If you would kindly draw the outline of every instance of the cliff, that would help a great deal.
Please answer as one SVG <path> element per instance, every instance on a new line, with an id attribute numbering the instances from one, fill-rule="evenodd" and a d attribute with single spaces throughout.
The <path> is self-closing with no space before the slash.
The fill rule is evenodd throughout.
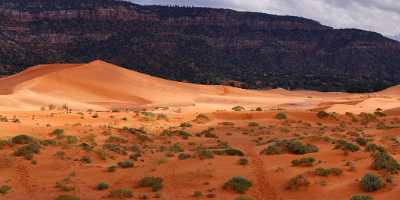
<path id="1" fill-rule="evenodd" d="M 210 84 L 233 83 L 242 87 L 257 88 L 281 87 L 291 89 L 314 89 L 324 91 L 374 91 L 400 83 L 400 43 L 386 38 L 377 33 L 351 29 L 336 30 L 312 20 L 289 16 L 278 16 L 260 13 L 240 12 L 224 9 L 145 6 L 114 0 L 0 0 L 0 75 L 12 74 L 32 65 L 46 63 L 74 62 L 79 63 L 100 59 L 131 69 L 169 79 Z"/>

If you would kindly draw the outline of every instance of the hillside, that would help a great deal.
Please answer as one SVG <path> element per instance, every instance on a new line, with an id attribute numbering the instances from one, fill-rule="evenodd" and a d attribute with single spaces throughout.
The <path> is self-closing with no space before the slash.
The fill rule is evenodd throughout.
<path id="1" fill-rule="evenodd" d="M 120 1 L 105 0 L 0 0 L 0 74 L 9 75 L 22 70 L 29 66 L 44 63 L 85 63 L 96 59 L 100 59 L 144 73 L 168 79 L 206 84 L 228 84 L 248 88 L 263 88 L 310 89 L 324 91 L 347 91 L 356 92 L 377 91 L 400 83 L 400 66 L 400 43 L 386 38 L 376 33 L 352 29 L 337 30 L 312 20 L 296 17 L 244 12 L 222 9 L 151 6 L 143 6 Z"/>

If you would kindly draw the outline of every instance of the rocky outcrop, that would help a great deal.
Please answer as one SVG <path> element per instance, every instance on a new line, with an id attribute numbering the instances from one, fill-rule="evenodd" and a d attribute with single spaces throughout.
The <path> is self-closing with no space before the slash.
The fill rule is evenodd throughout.
<path id="1" fill-rule="evenodd" d="M 0 74 L 5 75 L 14 73 L 34 64 L 68 62 L 86 62 L 96 59 L 101 59 L 136 70 L 165 78 L 200 83 L 217 84 L 224 83 L 228 84 L 237 83 L 242 87 L 259 88 L 282 87 L 292 89 L 314 89 L 326 91 L 370 91 L 377 90 L 400 83 L 400 76 L 396 76 L 400 71 L 400 44 L 376 33 L 352 29 L 337 30 L 312 20 L 296 17 L 271 15 L 259 13 L 240 12 L 224 9 L 169 7 L 157 6 L 143 6 L 117 0 L 1 0 L 0 5 Z"/>

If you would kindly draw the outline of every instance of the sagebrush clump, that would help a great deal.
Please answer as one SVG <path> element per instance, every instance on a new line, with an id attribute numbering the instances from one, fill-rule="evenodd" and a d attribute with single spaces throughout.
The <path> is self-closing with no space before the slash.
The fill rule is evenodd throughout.
<path id="1" fill-rule="evenodd" d="M 243 177 L 237 176 L 235 176 L 228 180 L 223 186 L 224 189 L 227 189 L 232 190 L 239 193 L 244 193 L 252 186 L 252 182 L 247 179 Z"/>

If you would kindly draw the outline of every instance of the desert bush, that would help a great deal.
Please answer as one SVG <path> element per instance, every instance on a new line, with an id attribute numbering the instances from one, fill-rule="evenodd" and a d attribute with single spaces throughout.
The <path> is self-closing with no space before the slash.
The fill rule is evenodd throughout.
<path id="1" fill-rule="evenodd" d="M 367 145 L 368 141 L 368 140 L 364 138 L 359 137 L 355 139 L 355 142 L 360 145 L 363 146 Z"/>
<path id="2" fill-rule="evenodd" d="M 14 137 L 11 140 L 12 143 L 15 144 L 27 144 L 34 143 L 35 139 L 30 136 L 24 135 L 18 135 Z"/>
<path id="3" fill-rule="evenodd" d="M 248 164 L 249 161 L 245 158 L 240 158 L 238 162 L 239 165 L 243 165 L 243 166 Z"/>
<path id="4" fill-rule="evenodd" d="M 224 189 L 227 189 L 232 190 L 239 193 L 244 193 L 252 186 L 252 182 L 243 177 L 237 176 L 235 176 L 228 180 L 223 186 Z"/>
<path id="5" fill-rule="evenodd" d="M 80 160 L 82 162 L 87 164 L 91 163 L 91 161 L 90 157 L 86 156 L 82 156 Z"/>
<path id="6" fill-rule="evenodd" d="M 337 176 L 339 176 L 344 172 L 341 169 L 337 168 L 318 168 L 314 170 L 314 174 L 318 176 L 323 176 L 325 177 L 330 175 L 333 174 Z"/>
<path id="7" fill-rule="evenodd" d="M 62 195 L 58 196 L 55 200 L 80 200 L 80 198 L 75 196 L 69 195 Z"/>
<path id="8" fill-rule="evenodd" d="M 105 190 L 109 188 L 109 185 L 108 184 L 104 182 L 101 182 L 96 185 L 96 190 Z"/>
<path id="9" fill-rule="evenodd" d="M 256 122 L 249 122 L 248 125 L 250 127 L 256 127 L 260 125 Z"/>
<path id="10" fill-rule="evenodd" d="M 283 120 L 287 119 L 287 115 L 284 113 L 280 112 L 276 114 L 275 118 L 279 120 Z"/>
<path id="11" fill-rule="evenodd" d="M 181 160 L 186 160 L 192 157 L 190 156 L 192 155 L 184 153 L 180 153 L 178 156 L 178 159 Z"/>
<path id="12" fill-rule="evenodd" d="M 192 195 L 192 197 L 202 197 L 203 195 L 204 194 L 200 191 L 194 191 Z"/>
<path id="13" fill-rule="evenodd" d="M 290 152 L 288 153 L 299 154 L 304 154 L 317 152 L 320 150 L 315 145 L 309 144 L 304 144 L 301 142 L 297 140 L 280 140 L 282 141 L 277 141 L 273 144 L 270 145 L 266 148 L 261 151 L 261 154 L 268 155 L 272 155 L 285 153 Z"/>
<path id="14" fill-rule="evenodd" d="M 338 140 L 337 142 L 336 140 L 336 144 L 334 148 L 334 149 L 338 149 L 342 150 L 346 152 L 355 152 L 359 150 L 359 147 L 356 145 L 352 143 L 348 142 L 344 140 Z"/>
<path id="15" fill-rule="evenodd" d="M 203 136 L 207 138 L 217 138 L 219 137 L 215 134 L 211 132 L 215 129 L 211 128 L 206 129 L 208 130 L 204 130 L 199 133 L 198 133 L 195 135 L 199 137 Z"/>
<path id="16" fill-rule="evenodd" d="M 53 130 L 50 134 L 50 136 L 54 136 L 60 139 L 60 138 L 64 137 L 64 130 L 62 129 L 57 129 Z"/>
<path id="17" fill-rule="evenodd" d="M 14 153 L 15 156 L 19 156 L 23 157 L 28 160 L 31 160 L 33 158 L 34 154 L 38 154 L 40 152 L 40 148 L 41 148 L 39 144 L 33 143 L 31 144 L 27 144 L 18 148 L 17 149 Z"/>
<path id="18" fill-rule="evenodd" d="M 234 199 L 235 200 L 254 200 L 252 198 L 245 196 L 239 196 Z"/>
<path id="19" fill-rule="evenodd" d="M 138 187 L 150 187 L 154 193 L 162 189 L 163 185 L 163 179 L 159 177 L 145 177 L 138 181 Z"/>
<path id="20" fill-rule="evenodd" d="M 329 113 L 328 113 L 324 111 L 320 111 L 317 113 L 317 117 L 321 119 L 325 118 L 330 116 Z"/>
<path id="21" fill-rule="evenodd" d="M 318 152 L 319 148 L 314 145 L 310 144 L 304 144 L 297 140 L 290 140 L 287 146 L 289 152 L 296 154 L 304 154 Z"/>
<path id="22" fill-rule="evenodd" d="M 206 123 L 210 121 L 210 118 L 204 114 L 200 114 L 198 115 L 197 115 L 194 121 L 194 122 L 199 123 Z"/>
<path id="23" fill-rule="evenodd" d="M 167 137 L 175 136 L 179 136 L 183 139 L 187 139 L 191 136 L 192 136 L 191 134 L 185 131 L 181 130 L 175 130 L 173 131 L 169 130 L 165 130 L 159 135 L 164 136 L 169 136 Z"/>
<path id="24" fill-rule="evenodd" d="M 109 172 L 115 172 L 117 167 L 114 165 L 107 167 L 106 171 Z"/>
<path id="25" fill-rule="evenodd" d="M 119 144 L 104 143 L 102 148 L 105 150 L 111 151 L 122 155 L 127 155 L 127 153 L 126 148 L 122 146 Z"/>
<path id="26" fill-rule="evenodd" d="M 220 155 L 235 156 L 244 156 L 244 154 L 241 150 L 232 148 L 227 148 L 229 149 L 219 150 L 214 151 L 215 154 Z"/>
<path id="27" fill-rule="evenodd" d="M 246 109 L 244 107 L 240 106 L 236 106 L 231 109 L 234 111 L 243 111 Z"/>
<path id="28" fill-rule="evenodd" d="M 182 147 L 181 147 L 179 143 L 176 143 L 167 147 L 165 146 L 161 146 L 160 148 L 160 152 L 164 152 L 179 153 L 184 151 Z"/>
<path id="29" fill-rule="evenodd" d="M 362 178 L 360 182 L 360 185 L 363 191 L 368 192 L 372 192 L 378 190 L 384 186 L 384 184 L 380 177 L 377 176 L 373 174 L 367 174 L 363 177 Z"/>
<path id="30" fill-rule="evenodd" d="M 129 160 L 125 160 L 125 161 L 118 162 L 118 166 L 121 168 L 132 168 L 134 166 L 133 162 Z"/>
<path id="31" fill-rule="evenodd" d="M 183 128 L 188 128 L 192 127 L 192 124 L 188 122 L 184 122 L 180 124 L 180 127 Z"/>
<path id="32" fill-rule="evenodd" d="M 372 168 L 376 170 L 384 170 L 391 173 L 396 173 L 400 170 L 400 166 L 399 164 L 392 156 L 385 152 L 384 152 L 379 151 L 374 154 L 373 155 L 373 161 L 371 165 Z"/>
<path id="33" fill-rule="evenodd" d="M 384 152 L 386 151 L 385 148 L 379 145 L 378 145 L 371 143 L 372 144 L 368 144 L 365 148 L 365 151 L 373 153 L 380 152 Z"/>
<path id="34" fill-rule="evenodd" d="M 300 187 L 304 187 L 309 185 L 310 183 L 306 178 L 304 175 L 298 175 L 290 179 L 289 180 L 287 184 L 286 189 L 291 190 L 296 190 L 300 188 Z"/>
<path id="35" fill-rule="evenodd" d="M 136 152 L 134 153 L 130 155 L 129 154 L 129 159 L 135 161 L 136 161 L 143 155 L 139 152 Z"/>
<path id="36" fill-rule="evenodd" d="M 64 180 L 57 182 L 56 183 L 55 188 L 56 188 L 64 192 L 74 191 L 75 190 L 74 186 L 70 185 L 70 184 L 67 179 L 64 179 Z"/>
<path id="37" fill-rule="evenodd" d="M 316 160 L 312 157 L 303 157 L 303 158 L 292 160 L 291 162 L 293 166 L 312 166 Z"/>
<path id="38" fill-rule="evenodd" d="M 214 158 L 214 156 L 213 152 L 209 151 L 211 150 L 203 149 L 199 149 L 197 150 L 196 151 L 196 155 L 199 159 L 203 160 L 206 159 L 210 159 Z"/>
<path id="39" fill-rule="evenodd" d="M 373 200 L 373 198 L 371 196 L 367 195 L 355 195 L 351 197 L 350 200 Z"/>
<path id="40" fill-rule="evenodd" d="M 3 185 L 1 186 L 0 187 L 0 194 L 4 194 L 3 195 L 8 193 L 11 189 L 11 187 L 7 185 Z"/>
<path id="41" fill-rule="evenodd" d="M 115 190 L 111 190 L 108 196 L 110 198 L 117 198 L 121 199 L 126 198 L 132 198 L 133 196 L 133 192 L 131 190 L 127 189 L 113 189 Z"/>

